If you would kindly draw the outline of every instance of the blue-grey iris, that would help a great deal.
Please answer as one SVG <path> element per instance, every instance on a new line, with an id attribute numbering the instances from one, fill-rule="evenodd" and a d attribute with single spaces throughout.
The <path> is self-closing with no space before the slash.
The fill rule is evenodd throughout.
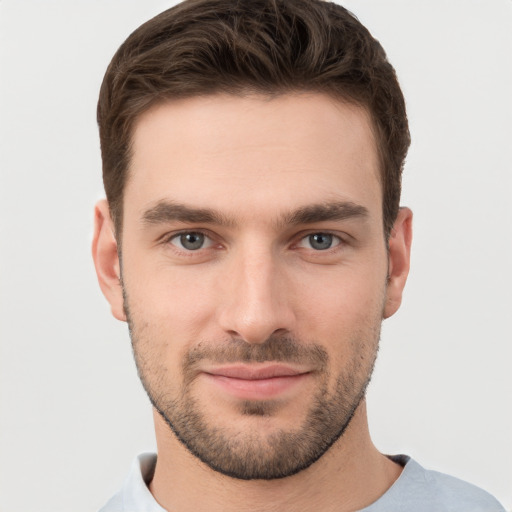
<path id="1" fill-rule="evenodd" d="M 316 250 L 324 250 L 328 249 L 332 246 L 333 240 L 333 235 L 325 233 L 316 233 L 309 236 L 309 242 L 312 248 Z"/>
<path id="2" fill-rule="evenodd" d="M 180 234 L 180 242 L 183 247 L 188 250 L 197 250 L 201 248 L 204 244 L 205 235 L 201 233 L 197 232 L 191 232 L 187 233 Z"/>

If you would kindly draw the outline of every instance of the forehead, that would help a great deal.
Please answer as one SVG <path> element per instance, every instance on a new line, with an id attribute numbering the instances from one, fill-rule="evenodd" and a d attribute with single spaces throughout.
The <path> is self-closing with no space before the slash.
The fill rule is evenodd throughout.
<path id="1" fill-rule="evenodd" d="M 210 208 L 251 218 L 257 215 L 281 214 L 304 204 L 343 200 L 361 204 L 380 217 L 381 195 L 378 154 L 369 116 L 364 108 L 338 101 L 321 94 L 289 94 L 275 97 L 216 95 L 171 101 L 156 106 L 143 114 L 134 125 L 132 156 L 125 193 L 125 217 L 139 214 L 155 201 L 166 200 Z"/>

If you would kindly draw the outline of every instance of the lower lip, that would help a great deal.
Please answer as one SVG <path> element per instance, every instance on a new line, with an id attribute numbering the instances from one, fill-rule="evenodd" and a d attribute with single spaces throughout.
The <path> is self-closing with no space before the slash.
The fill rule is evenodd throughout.
<path id="1" fill-rule="evenodd" d="M 234 378 L 219 375 L 205 374 L 209 381 L 234 397 L 247 400 L 266 400 L 275 398 L 292 390 L 300 384 L 307 378 L 309 373 L 290 376 L 284 376 L 253 380 Z"/>

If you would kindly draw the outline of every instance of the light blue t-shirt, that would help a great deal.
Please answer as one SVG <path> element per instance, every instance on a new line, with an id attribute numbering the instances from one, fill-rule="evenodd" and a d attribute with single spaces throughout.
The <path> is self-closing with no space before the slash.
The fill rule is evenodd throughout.
<path id="1" fill-rule="evenodd" d="M 453 477 L 438 472 L 425 469 L 409 457 L 404 455 L 389 457 L 404 468 L 400 476 L 384 495 L 368 507 L 364 508 L 359 512 L 505 512 L 504 508 L 488 493 L 473 485 Z M 134 461 L 131 470 L 120 491 L 112 497 L 99 512 L 167 512 L 156 501 L 148 489 L 147 485 L 152 479 L 156 463 L 156 454 L 147 453 L 139 455 Z"/>

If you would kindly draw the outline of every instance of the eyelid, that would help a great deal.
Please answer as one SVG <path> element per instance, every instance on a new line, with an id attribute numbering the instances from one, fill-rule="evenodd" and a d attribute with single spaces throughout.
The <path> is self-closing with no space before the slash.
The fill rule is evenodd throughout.
<path id="1" fill-rule="evenodd" d="M 185 228 L 162 235 L 156 242 L 165 245 L 171 244 L 176 250 L 190 254 L 197 253 L 203 250 L 208 249 L 215 245 L 219 246 L 223 244 L 220 240 L 217 240 L 218 236 L 207 229 L 203 228 Z M 310 235 L 319 234 L 329 235 L 336 239 L 337 243 L 331 247 L 323 251 L 316 249 L 304 247 L 306 249 L 310 249 L 320 253 L 327 252 L 340 246 L 349 244 L 352 236 L 345 233 L 334 232 L 328 229 L 305 230 L 295 235 L 295 242 L 292 243 L 292 248 L 298 248 L 303 241 L 307 240 Z M 175 239 L 185 234 L 198 233 L 203 235 L 208 242 L 207 245 L 196 250 L 181 248 L 178 245 L 170 243 Z"/>
<path id="2" fill-rule="evenodd" d="M 216 242 L 210 231 L 201 228 L 193 229 L 183 229 L 169 233 L 167 233 L 160 238 L 159 242 L 165 245 L 171 245 L 177 250 L 188 254 L 197 253 L 205 249 L 211 248 Z M 200 249 L 194 250 L 187 249 L 171 242 L 174 240 L 179 239 L 182 235 L 195 233 L 203 235 L 205 238 L 205 242 L 208 241 L 205 246 L 201 247 Z"/>
<path id="3" fill-rule="evenodd" d="M 313 230 L 305 234 L 301 234 L 301 235 L 297 243 L 294 244 L 295 247 L 299 247 L 313 250 L 316 252 L 327 252 L 338 247 L 346 242 L 344 238 L 339 234 L 334 233 L 328 230 Z M 337 242 L 330 247 L 323 250 L 315 249 L 312 247 L 305 247 L 301 244 L 309 239 L 313 235 L 317 235 L 328 235 L 332 237 Z"/>

